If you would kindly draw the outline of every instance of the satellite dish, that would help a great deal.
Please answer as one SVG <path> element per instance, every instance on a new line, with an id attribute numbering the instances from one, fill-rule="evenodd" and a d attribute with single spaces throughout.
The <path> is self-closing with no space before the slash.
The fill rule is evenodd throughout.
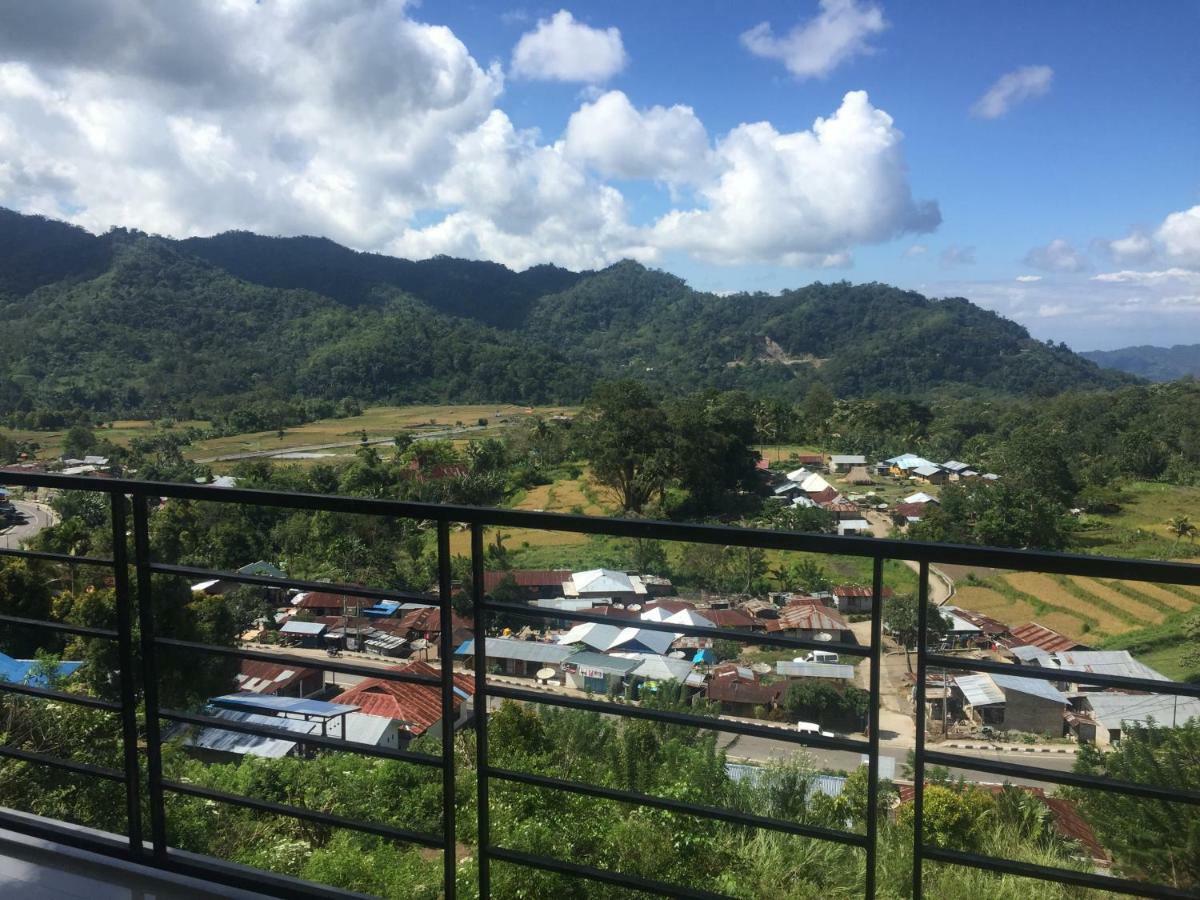
<path id="1" fill-rule="evenodd" d="M 828 632 L 820 632 L 814 635 L 814 640 L 825 642 L 830 642 L 834 639 L 832 634 Z"/>
<path id="2" fill-rule="evenodd" d="M 761 663 L 755 663 L 750 667 L 752 672 L 761 675 L 769 674 L 771 671 L 771 667 L 769 664 L 760 662 Z"/>
<path id="3" fill-rule="evenodd" d="M 669 653 L 668 655 L 670 658 L 681 659 L 685 658 L 686 655 L 684 651 L 680 650 L 676 650 Z"/>
<path id="4" fill-rule="evenodd" d="M 538 670 L 535 677 L 539 681 L 546 681 L 554 677 L 556 673 L 554 669 L 550 667 L 546 667 Z"/>
<path id="5" fill-rule="evenodd" d="M 636 612 L 641 610 L 641 604 L 630 604 L 627 608 L 628 610 Z"/>

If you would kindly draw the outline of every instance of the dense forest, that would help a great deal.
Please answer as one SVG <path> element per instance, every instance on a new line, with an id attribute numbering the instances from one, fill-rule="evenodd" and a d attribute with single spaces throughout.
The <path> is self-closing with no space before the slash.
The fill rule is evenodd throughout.
<path id="1" fill-rule="evenodd" d="M 1115 369 L 1154 381 L 1170 381 L 1188 377 L 1200 376 L 1200 344 L 1161 347 L 1145 345 L 1127 347 L 1109 351 L 1087 351 L 1080 355 L 1106 368 Z"/>
<path id="2" fill-rule="evenodd" d="M 1133 383 L 1133 377 L 1102 369 L 1064 347 L 1032 340 L 1023 327 L 961 299 L 934 300 L 884 285 L 817 284 L 776 295 L 742 294 L 726 297 L 695 291 L 677 277 L 625 261 L 598 272 L 573 273 L 545 265 L 516 274 L 500 265 L 444 258 L 414 262 L 355 252 L 318 238 L 267 238 L 241 232 L 176 241 L 119 228 L 97 237 L 73 226 L 0 210 L 0 311 L 6 326 L 0 337 L 0 422 L 46 428 L 121 416 L 216 418 L 242 406 L 285 408 L 308 402 L 579 402 L 602 378 L 633 377 L 667 392 L 705 388 L 746 391 L 795 403 L 817 384 L 840 396 L 863 396 L 886 390 L 905 395 L 1045 396 Z"/>

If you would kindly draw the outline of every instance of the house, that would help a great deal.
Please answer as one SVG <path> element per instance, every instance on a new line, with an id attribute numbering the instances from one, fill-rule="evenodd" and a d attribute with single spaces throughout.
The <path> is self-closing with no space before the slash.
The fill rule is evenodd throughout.
<path id="1" fill-rule="evenodd" d="M 869 536 L 873 534 L 870 522 L 862 518 L 852 518 L 838 521 L 837 526 L 837 533 L 844 536 L 851 535 Z"/>
<path id="2" fill-rule="evenodd" d="M 303 621 L 292 618 L 286 621 L 280 629 L 280 634 L 303 647 L 316 648 L 323 645 L 322 637 L 328 627 L 324 622 L 308 621 Z"/>
<path id="3" fill-rule="evenodd" d="M 753 629 L 762 625 L 741 609 L 703 609 L 702 613 L 706 619 L 710 620 L 715 627 L 748 630 Z"/>
<path id="4" fill-rule="evenodd" d="M 42 668 L 39 659 L 16 659 L 0 652 L 0 681 L 37 687 L 47 687 L 54 679 L 66 679 L 75 673 L 84 663 L 75 661 L 56 662 L 52 671 Z"/>
<path id="5" fill-rule="evenodd" d="M 401 722 L 395 719 L 358 712 L 353 712 L 342 718 L 332 720 L 327 727 L 327 736 L 341 738 L 353 743 L 398 749 L 406 742 Z M 345 726 L 343 735 L 343 721 Z"/>
<path id="6" fill-rule="evenodd" d="M 825 464 L 825 455 L 817 453 L 803 453 L 792 456 L 802 467 L 817 467 Z"/>
<path id="7" fill-rule="evenodd" d="M 562 584 L 562 595 L 571 598 L 606 598 L 616 601 L 632 601 L 646 596 L 647 590 L 640 578 L 615 570 L 601 568 L 572 574 L 569 579 Z"/>
<path id="8" fill-rule="evenodd" d="M 1133 658 L 1129 651 L 1060 650 L 1054 654 L 1054 661 L 1059 669 L 1085 672 L 1102 675 L 1136 678 L 1158 681 L 1171 681 L 1167 677 Z M 1071 681 L 1071 689 L 1076 692 L 1100 691 L 1105 689 L 1082 681 Z"/>
<path id="9" fill-rule="evenodd" d="M 808 499 L 814 504 L 818 505 L 837 501 L 841 495 L 832 486 L 820 491 L 808 495 Z"/>
<path id="10" fill-rule="evenodd" d="M 914 467 L 909 472 L 909 476 L 920 482 L 924 483 L 937 485 L 944 484 L 949 480 L 948 474 L 938 466 L 933 464 Z"/>
<path id="11" fill-rule="evenodd" d="M 952 611 L 954 615 L 976 626 L 980 630 L 976 642 L 990 649 L 997 649 L 1000 644 L 1010 636 L 1010 631 L 1007 625 L 991 617 L 969 610 L 957 607 L 944 606 L 942 611 Z"/>
<path id="12" fill-rule="evenodd" d="M 323 592 L 300 592 L 293 597 L 291 601 L 293 607 L 298 610 L 303 610 L 315 616 L 357 615 L 361 609 L 372 606 L 374 601 L 361 597 Z"/>
<path id="13" fill-rule="evenodd" d="M 753 718 L 760 709 L 770 710 L 778 706 L 789 685 L 787 681 L 765 683 L 751 674 L 747 677 L 744 673 L 750 671 L 734 667 L 718 667 L 712 674 L 702 694 L 707 700 L 719 702 L 721 714 Z"/>
<path id="14" fill-rule="evenodd" d="M 911 503 L 905 502 L 896 504 L 890 511 L 894 523 L 901 526 L 919 522 L 925 514 L 927 504 L 919 503 Z"/>
<path id="15" fill-rule="evenodd" d="M 409 641 L 423 639 L 431 643 L 435 643 L 440 640 L 442 631 L 441 610 L 436 607 L 424 607 L 411 611 L 399 620 L 397 627 Z M 473 632 L 472 622 L 451 611 L 452 632 L 451 637 L 452 643 L 457 644 L 471 636 Z"/>
<path id="16" fill-rule="evenodd" d="M 833 596 L 834 606 L 842 614 L 857 614 L 871 611 L 872 601 L 872 589 L 864 586 L 842 585 L 833 588 L 831 592 Z M 892 596 L 893 592 L 890 588 L 882 587 L 881 597 L 886 600 Z"/>
<path id="17" fill-rule="evenodd" d="M 896 477 L 908 477 L 914 469 L 922 467 L 937 467 L 934 463 L 915 454 L 907 453 L 887 460 L 888 473 Z"/>
<path id="18" fill-rule="evenodd" d="M 703 678 L 694 672 L 690 661 L 656 654 L 616 652 L 609 656 L 637 661 L 639 666 L 628 673 L 627 678 L 652 686 L 658 682 L 673 681 L 696 687 L 703 686 Z"/>
<path id="19" fill-rule="evenodd" d="M 561 674 L 562 663 L 575 652 L 571 647 L 556 644 L 507 638 L 490 637 L 485 640 L 485 661 L 488 672 L 498 671 L 504 675 L 533 678 L 539 670 L 549 668 L 556 670 L 556 675 Z M 462 643 L 455 652 L 456 657 L 465 658 L 469 667 L 475 652 L 475 641 L 471 639 Z"/>
<path id="20" fill-rule="evenodd" d="M 950 625 L 945 639 L 952 647 L 961 647 L 974 644 L 981 635 L 981 627 L 963 615 L 957 607 L 946 605 L 939 609 L 942 616 Z"/>
<path id="21" fill-rule="evenodd" d="M 852 485 L 870 485 L 875 482 L 866 466 L 852 466 L 844 478 L 845 482 Z"/>
<path id="22" fill-rule="evenodd" d="M 296 735 L 297 740 L 289 740 L 282 737 L 255 735 L 212 727 L 195 728 L 188 726 L 170 732 L 170 737 L 183 732 L 182 744 L 196 757 L 214 762 L 229 762 L 248 755 L 265 758 L 280 758 L 298 753 L 300 748 L 299 739 L 304 736 L 319 734 L 320 726 L 318 722 L 281 718 L 267 714 L 258 714 L 232 709 L 217 709 L 205 711 L 214 717 L 250 726 L 262 726 L 285 730 Z"/>
<path id="23" fill-rule="evenodd" d="M 1152 719 L 1159 727 L 1176 727 L 1184 725 L 1192 718 L 1200 718 L 1200 699 L 1156 694 L 1133 694 L 1105 691 L 1088 694 L 1084 702 L 1084 714 L 1082 720 L 1072 725 L 1081 742 L 1092 742 L 1101 747 L 1113 745 L 1121 739 L 1123 729 L 1128 725 L 1145 726 Z"/>
<path id="24" fill-rule="evenodd" d="M 588 651 L 580 651 L 573 654 L 564 661 L 563 670 L 567 685 L 578 690 L 596 693 L 607 693 L 610 687 L 620 685 L 627 676 L 641 665 L 640 658 L 629 658 Z"/>
<path id="25" fill-rule="evenodd" d="M 907 504 L 921 505 L 928 504 L 940 505 L 937 498 L 925 492 L 916 492 L 904 498 L 902 503 Z"/>
<path id="26" fill-rule="evenodd" d="M 828 468 L 831 473 L 842 473 L 850 471 L 853 467 L 860 466 L 865 466 L 867 461 L 865 456 L 859 455 L 852 455 L 838 454 L 829 456 Z"/>
<path id="27" fill-rule="evenodd" d="M 998 674 L 975 674 L 955 677 L 954 683 L 963 696 L 964 711 L 967 717 L 977 724 L 1007 730 L 1061 737 L 1064 731 L 1064 715 L 1070 706 L 1069 698 L 1048 682 L 1037 679 Z"/>
<path id="28" fill-rule="evenodd" d="M 682 635 L 674 633 L 629 626 L 625 627 L 603 623 L 593 623 L 589 622 L 577 625 L 559 637 L 558 644 L 565 646 L 581 644 L 595 651 L 603 653 L 618 649 L 626 651 L 641 651 L 653 653 L 665 653 L 673 642 Z"/>
<path id="29" fill-rule="evenodd" d="M 781 676 L 794 679 L 811 679 L 850 683 L 855 677 L 854 665 L 844 664 L 807 662 L 797 660 L 791 661 L 777 661 L 776 666 L 776 673 Z"/>
<path id="30" fill-rule="evenodd" d="M 286 573 L 276 566 L 263 560 L 259 560 L 236 569 L 237 574 L 270 578 L 287 579 Z M 219 579 L 205 580 L 190 586 L 193 593 L 203 593 L 207 595 L 221 595 L 236 588 L 243 586 L 243 583 Z M 268 589 L 275 591 L 283 590 L 282 586 Z"/>
<path id="31" fill-rule="evenodd" d="M 363 713 L 395 720 L 399 723 L 398 737 L 401 744 L 407 744 L 412 738 L 426 734 L 441 738 L 444 728 L 440 686 L 395 681 L 377 678 L 369 678 L 333 699 L 336 703 L 356 706 Z M 455 673 L 453 677 L 453 701 L 454 717 L 451 723 L 451 730 L 458 730 L 467 722 L 473 710 L 474 679 L 472 675 Z M 422 661 L 414 661 L 388 670 L 441 679 L 441 671 Z"/>
<path id="32" fill-rule="evenodd" d="M 1034 622 L 1030 622 L 1012 629 L 1010 648 L 1025 645 L 1037 647 L 1049 653 L 1053 653 L 1063 650 L 1081 650 L 1088 649 L 1086 645 Z"/>
<path id="33" fill-rule="evenodd" d="M 298 667 L 251 659 L 241 659 L 239 671 L 234 677 L 239 691 L 265 695 L 306 698 L 320 693 L 324 689 L 323 673 L 316 669 Z"/>
<path id="34" fill-rule="evenodd" d="M 839 613 L 820 604 L 816 601 L 791 603 L 780 611 L 779 617 L 766 623 L 767 633 L 782 633 L 810 640 L 823 640 L 853 643 L 854 637 L 847 622 Z"/>
<path id="35" fill-rule="evenodd" d="M 514 570 L 485 571 L 483 587 L 486 594 L 491 594 L 503 584 L 509 585 L 522 600 L 550 599 L 563 596 L 563 583 L 570 579 L 572 573 L 568 570 L 547 570 L 513 569 Z"/>
<path id="36" fill-rule="evenodd" d="M 833 515 L 836 521 L 856 519 L 860 519 L 862 515 L 861 511 L 857 505 L 843 499 L 839 499 L 834 501 L 821 504 L 822 508 Z"/>

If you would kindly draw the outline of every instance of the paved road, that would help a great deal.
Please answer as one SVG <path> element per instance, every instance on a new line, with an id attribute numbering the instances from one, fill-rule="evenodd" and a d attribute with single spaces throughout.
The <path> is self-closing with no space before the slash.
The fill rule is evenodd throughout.
<path id="1" fill-rule="evenodd" d="M 954 593 L 954 582 L 947 574 L 934 566 L 930 566 L 929 596 L 932 603 L 937 606 L 943 605 L 950 600 Z M 872 535 L 876 537 L 887 537 L 891 534 L 892 523 L 886 516 L 874 511 L 867 511 L 864 516 L 871 525 Z M 904 564 L 914 571 L 919 573 L 919 564 L 913 561 L 906 560 Z"/>
<path id="2" fill-rule="evenodd" d="M 30 539 L 43 529 L 57 523 L 58 517 L 49 507 L 41 503 L 30 501 L 14 501 L 13 504 L 21 515 L 15 524 L 0 531 L 0 546 L 9 549 L 18 549 L 23 542 Z"/>
<path id="3" fill-rule="evenodd" d="M 309 453 L 348 447 L 355 447 L 364 444 L 360 439 L 340 442 L 294 446 L 283 446 L 267 450 L 247 451 L 195 460 L 200 464 L 235 461 L 258 458 L 269 458 L 292 453 Z M 414 435 L 414 440 L 431 440 L 484 430 L 487 426 L 473 425 Z M 372 438 L 366 441 L 366 445 L 385 445 L 394 443 L 393 437 Z"/>

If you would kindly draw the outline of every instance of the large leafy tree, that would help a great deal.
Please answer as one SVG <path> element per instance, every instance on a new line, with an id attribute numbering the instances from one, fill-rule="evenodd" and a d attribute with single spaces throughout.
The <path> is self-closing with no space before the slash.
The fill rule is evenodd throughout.
<path id="1" fill-rule="evenodd" d="M 671 443 L 669 430 L 662 410 L 643 384 L 627 380 L 598 384 L 583 413 L 583 442 L 596 480 L 613 491 L 623 511 L 640 513 L 652 499 L 663 491 L 671 469 Z"/>

